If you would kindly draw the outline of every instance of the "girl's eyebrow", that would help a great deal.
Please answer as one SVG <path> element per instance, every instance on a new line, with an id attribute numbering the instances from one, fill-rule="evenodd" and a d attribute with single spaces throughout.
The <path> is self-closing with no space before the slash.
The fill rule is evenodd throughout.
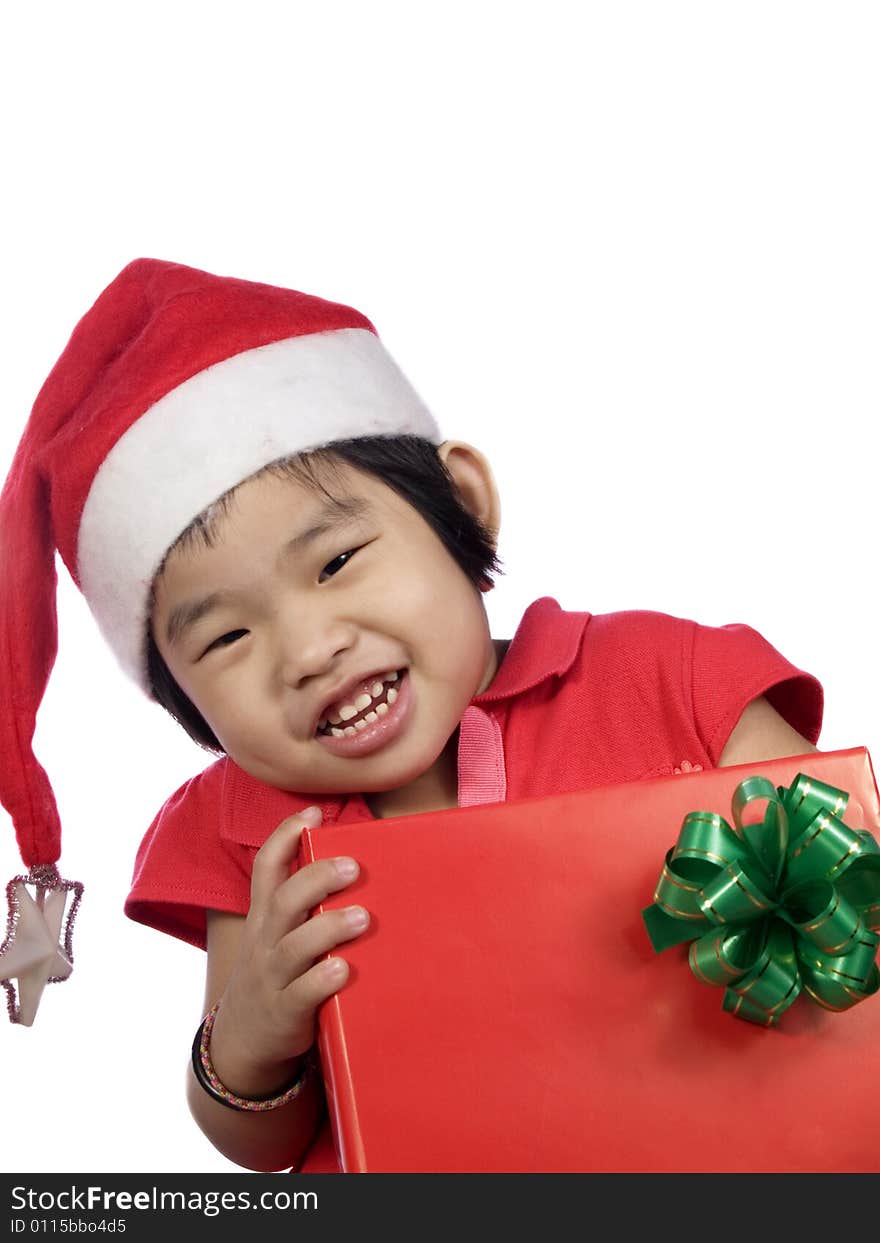
<path id="1" fill-rule="evenodd" d="M 302 551 L 323 535 L 347 524 L 353 520 L 363 518 L 372 512 L 372 507 L 365 499 L 353 496 L 341 497 L 328 496 L 322 505 L 316 516 L 318 520 L 305 530 L 287 542 L 282 551 L 282 558 Z"/>
<path id="2" fill-rule="evenodd" d="M 225 604 L 232 602 L 235 593 L 227 591 L 217 591 L 197 600 L 186 602 L 173 609 L 166 624 L 166 640 L 170 646 L 176 645 L 186 631 L 211 612 Z"/>
<path id="3" fill-rule="evenodd" d="M 314 516 L 318 519 L 309 527 L 292 538 L 284 546 L 278 559 L 283 560 L 292 553 L 299 553 L 322 536 L 372 512 L 372 507 L 366 500 L 356 497 L 328 497 Z M 169 646 L 177 645 L 185 632 L 216 609 L 235 601 L 239 594 L 229 590 L 219 590 L 204 597 L 182 603 L 172 610 L 166 624 L 165 635 Z"/>

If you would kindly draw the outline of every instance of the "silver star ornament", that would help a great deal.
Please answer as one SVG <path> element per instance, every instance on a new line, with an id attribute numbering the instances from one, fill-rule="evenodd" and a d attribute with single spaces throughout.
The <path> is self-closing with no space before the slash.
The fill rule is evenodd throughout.
<path id="1" fill-rule="evenodd" d="M 0 979 L 9 994 L 8 1007 L 11 1020 L 25 1026 L 32 1026 L 46 984 L 66 979 L 72 971 L 71 933 L 73 917 L 79 902 L 82 886 L 76 882 L 62 881 L 60 877 L 35 879 L 32 875 L 15 877 L 7 887 L 9 910 L 7 937 L 0 950 Z M 68 894 L 72 889 L 75 894 L 64 931 L 66 943 L 60 944 Z M 32 896 L 27 887 L 28 882 L 36 886 L 36 897 Z"/>

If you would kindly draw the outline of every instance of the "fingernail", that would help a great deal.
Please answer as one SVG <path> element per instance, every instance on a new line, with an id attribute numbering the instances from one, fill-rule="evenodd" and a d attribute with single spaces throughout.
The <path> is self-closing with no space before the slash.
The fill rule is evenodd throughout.
<path id="1" fill-rule="evenodd" d="M 331 978 L 337 978 L 345 974 L 347 967 L 346 962 L 340 958 L 330 958 L 323 965 L 324 972 Z"/>
<path id="2" fill-rule="evenodd" d="M 320 808 L 314 805 L 306 808 L 299 814 L 300 819 L 306 822 L 309 827 L 315 827 L 319 824 L 322 818 L 322 813 Z"/>
<path id="3" fill-rule="evenodd" d="M 338 875 L 343 879 L 349 880 L 357 876 L 359 870 L 357 862 L 353 858 L 341 857 L 334 860 L 334 864 Z"/>
<path id="4" fill-rule="evenodd" d="M 365 928 L 369 921 L 369 916 L 367 911 L 362 907 L 354 906 L 345 909 L 343 913 L 347 926 L 353 930 L 359 930 Z"/>

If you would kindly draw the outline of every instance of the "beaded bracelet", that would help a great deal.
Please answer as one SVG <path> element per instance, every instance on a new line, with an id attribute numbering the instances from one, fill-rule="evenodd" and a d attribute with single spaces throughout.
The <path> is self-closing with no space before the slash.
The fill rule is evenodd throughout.
<path id="1" fill-rule="evenodd" d="M 288 1103 L 296 1097 L 316 1066 L 311 1051 L 306 1055 L 303 1067 L 293 1082 L 279 1094 L 266 1098 L 248 1098 L 237 1096 L 224 1086 L 216 1074 L 209 1053 L 210 1038 L 219 1005 L 215 1004 L 205 1017 L 197 1030 L 192 1047 L 192 1064 L 196 1079 L 204 1090 L 213 1098 L 229 1108 L 241 1111 L 264 1111 L 278 1108 Z"/>

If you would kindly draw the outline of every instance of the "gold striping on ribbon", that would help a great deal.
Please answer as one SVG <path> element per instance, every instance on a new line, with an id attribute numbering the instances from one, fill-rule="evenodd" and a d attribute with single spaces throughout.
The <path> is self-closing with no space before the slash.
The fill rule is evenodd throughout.
<path id="1" fill-rule="evenodd" d="M 840 894 L 834 889 L 834 896 L 835 900 L 832 906 L 826 913 L 813 923 L 803 925 L 804 931 L 812 933 L 835 914 L 840 904 Z M 851 940 L 854 933 L 846 940 Z"/>
<path id="2" fill-rule="evenodd" d="M 787 993 L 768 1013 L 775 1015 L 785 1006 L 792 993 L 798 989 L 799 982 L 799 978 L 796 974 Z"/>
<path id="3" fill-rule="evenodd" d="M 814 1001 L 822 1007 L 832 1012 L 842 1012 L 850 1007 L 837 1007 L 832 1005 L 824 1000 L 804 981 L 803 986 L 804 990 L 812 997 Z"/>
<path id="4" fill-rule="evenodd" d="M 696 961 L 695 953 L 698 942 L 692 942 L 689 952 L 689 963 L 694 974 L 703 982 L 711 986 L 715 986 L 715 982 L 705 975 L 700 969 Z"/>
<path id="5" fill-rule="evenodd" d="M 709 860 L 723 867 L 728 867 L 737 860 L 729 860 L 712 852 L 700 850 L 696 848 L 689 847 L 685 850 L 679 851 L 676 850 L 673 855 L 673 859 L 682 858 L 688 858 L 694 856 L 700 856 Z"/>
<path id="6" fill-rule="evenodd" d="M 688 892 L 699 892 L 701 886 L 694 884 L 688 884 L 678 879 L 669 871 L 668 866 L 664 866 L 663 877 L 672 884 Z"/>
<path id="7" fill-rule="evenodd" d="M 717 923 L 722 925 L 727 923 L 724 917 L 716 911 L 712 903 L 704 900 L 701 904 L 703 911 L 711 911 L 713 920 Z"/>
<path id="8" fill-rule="evenodd" d="M 828 875 L 830 876 L 840 869 L 849 857 L 851 855 L 860 849 L 860 844 L 856 839 L 844 854 L 828 871 Z"/>
<path id="9" fill-rule="evenodd" d="M 760 901 L 740 882 L 739 878 L 732 876 L 733 883 L 737 886 L 758 909 L 762 911 L 769 909 L 770 904 L 765 901 Z"/>
<path id="10" fill-rule="evenodd" d="M 769 1027 L 775 1024 L 776 1021 L 774 1015 L 764 1012 L 767 1016 L 763 1024 L 765 1027 Z M 739 996 L 735 1005 L 731 1012 L 734 1016 L 738 1015 L 739 1011 L 743 1004 L 743 998 Z M 763 1008 L 756 1005 L 756 1009 L 760 1010 Z"/>
<path id="11" fill-rule="evenodd" d="M 722 959 L 720 953 L 720 947 L 723 942 L 723 937 L 717 937 L 713 944 L 715 955 L 720 967 L 734 977 L 740 976 L 744 973 L 741 969 L 733 967 Z"/>
<path id="12" fill-rule="evenodd" d="M 862 978 L 831 968 L 827 964 L 823 964 L 823 973 L 833 978 L 835 982 L 845 980 L 850 981 L 859 986 L 863 986 L 864 982 Z"/>
<path id="13" fill-rule="evenodd" d="M 810 794 L 812 789 L 812 785 L 810 780 L 805 780 L 800 799 L 794 807 L 790 810 L 790 815 L 796 815 Z"/>
<path id="14" fill-rule="evenodd" d="M 667 912 L 677 917 L 685 919 L 694 919 L 701 920 L 705 918 L 702 913 L 685 912 L 672 907 L 665 902 L 655 892 L 654 899 L 661 908 Z"/>
<path id="15" fill-rule="evenodd" d="M 792 854 L 792 859 L 796 858 L 814 842 L 829 825 L 830 821 L 828 817 L 820 814 L 818 826 L 808 839 L 803 842 Z"/>
<path id="16" fill-rule="evenodd" d="M 880 920 L 880 903 L 875 903 L 862 909 L 861 914 L 864 921 L 871 930 L 880 930 L 880 923 L 875 923 L 875 920 Z"/>
<path id="17" fill-rule="evenodd" d="M 765 950 L 765 960 L 764 964 L 755 976 L 742 989 L 736 988 L 733 990 L 744 996 L 748 992 L 751 990 L 771 964 L 772 960 Z M 754 1002 L 751 1003 L 759 1006 L 757 1007 L 766 1012 L 766 1007 L 761 1006 Z"/>
<path id="18" fill-rule="evenodd" d="M 861 928 L 857 926 L 848 938 L 843 942 L 835 946 L 829 947 L 822 952 L 826 954 L 832 954 L 839 953 L 845 946 L 850 944 L 858 934 Z"/>

